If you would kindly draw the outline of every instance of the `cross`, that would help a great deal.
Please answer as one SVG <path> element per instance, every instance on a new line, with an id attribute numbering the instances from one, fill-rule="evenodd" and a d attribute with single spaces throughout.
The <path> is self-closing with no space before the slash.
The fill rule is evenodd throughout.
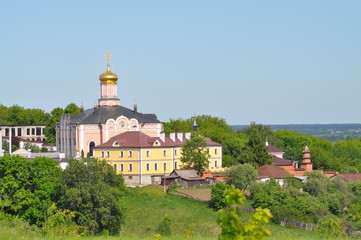
<path id="1" fill-rule="evenodd" d="M 110 59 L 112 56 L 112 54 L 110 54 L 110 51 L 107 51 L 105 55 L 104 55 L 107 59 L 107 65 L 109 68 L 110 64 Z"/>

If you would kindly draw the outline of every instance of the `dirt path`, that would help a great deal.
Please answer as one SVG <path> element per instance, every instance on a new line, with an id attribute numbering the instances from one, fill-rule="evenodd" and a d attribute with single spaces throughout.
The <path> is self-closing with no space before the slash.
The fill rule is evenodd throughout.
<path id="1" fill-rule="evenodd" d="M 176 194 L 193 198 L 193 199 L 201 201 L 209 201 L 211 197 L 211 190 L 210 188 L 198 189 L 200 188 L 196 188 L 194 189 L 177 189 L 175 193 Z"/>

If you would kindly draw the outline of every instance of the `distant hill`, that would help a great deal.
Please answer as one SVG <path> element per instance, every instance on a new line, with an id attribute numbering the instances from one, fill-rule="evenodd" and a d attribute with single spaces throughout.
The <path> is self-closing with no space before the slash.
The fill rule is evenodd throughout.
<path id="1" fill-rule="evenodd" d="M 348 138 L 346 137 L 355 138 L 361 138 L 361 124 L 287 124 L 283 125 L 269 125 L 272 130 L 288 130 L 304 134 L 309 135 L 317 136 L 334 142 L 340 140 Z M 250 125 L 231 125 L 236 130 L 240 130 Z"/>

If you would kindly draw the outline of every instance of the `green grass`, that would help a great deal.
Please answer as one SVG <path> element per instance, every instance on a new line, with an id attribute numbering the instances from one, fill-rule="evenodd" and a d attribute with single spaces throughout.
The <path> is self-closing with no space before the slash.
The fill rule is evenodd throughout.
<path id="1" fill-rule="evenodd" d="M 126 196 L 122 199 L 121 203 L 127 210 L 125 224 L 122 228 L 121 236 L 111 237 L 105 236 L 69 237 L 60 239 L 68 240 L 73 239 L 96 240 L 153 240 L 158 226 L 166 215 L 170 216 L 172 221 L 171 225 L 172 237 L 162 237 L 161 240 L 179 240 L 183 239 L 202 240 L 216 240 L 219 234 L 220 229 L 216 223 L 217 213 L 211 209 L 205 204 L 180 196 L 166 195 L 161 189 L 149 186 L 141 188 L 136 188 L 128 189 Z M 56 236 L 43 236 L 38 230 L 20 221 L 12 225 L 0 223 L 0 240 L 55 240 L 60 238 Z M 311 240 L 352 239 L 350 238 L 342 238 L 328 237 L 315 232 L 281 226 L 274 224 L 267 225 L 273 234 L 267 240 Z M 188 228 L 189 223 L 196 224 L 194 229 L 195 235 L 191 238 L 186 238 L 182 237 L 183 231 Z"/>
<path id="2" fill-rule="evenodd" d="M 216 223 L 217 215 L 212 209 L 208 208 L 206 204 L 195 201 L 191 199 L 179 196 L 169 195 L 162 192 L 162 190 L 149 186 L 146 187 L 130 189 L 128 194 L 122 201 L 124 206 L 128 209 L 126 223 L 121 233 L 125 235 L 134 236 L 140 236 L 142 237 L 155 235 L 157 228 L 162 221 L 165 215 L 168 215 L 172 221 L 171 226 L 172 234 L 177 235 L 182 235 L 183 231 L 189 228 L 188 224 L 195 224 L 195 235 L 204 237 L 210 239 L 216 239 L 220 231 L 220 229 Z"/>

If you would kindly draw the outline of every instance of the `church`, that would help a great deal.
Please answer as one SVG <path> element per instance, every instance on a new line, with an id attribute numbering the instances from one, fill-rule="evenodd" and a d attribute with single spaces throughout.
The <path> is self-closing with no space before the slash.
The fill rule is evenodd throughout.
<path id="1" fill-rule="evenodd" d="M 135 104 L 133 110 L 120 105 L 120 101 L 117 97 L 117 86 L 118 76 L 110 70 L 110 54 L 106 54 L 107 60 L 107 70 L 99 76 L 101 93 L 101 97 L 98 101 L 98 105 L 79 114 L 67 115 L 62 115 L 60 122 L 56 126 L 56 145 L 59 152 L 65 153 L 65 157 L 70 158 L 82 155 L 94 157 L 93 148 L 106 142 L 111 138 L 121 133 L 129 131 L 139 131 L 145 134 L 153 137 L 158 136 L 163 129 L 163 123 L 157 119 L 156 114 L 145 114 L 137 112 L 137 107 Z"/>
<path id="2" fill-rule="evenodd" d="M 166 137 L 163 131 L 163 122 L 160 121 L 155 114 L 144 114 L 137 111 L 137 105 L 132 109 L 121 106 L 117 94 L 117 86 L 118 76 L 110 70 L 110 59 L 111 55 L 107 52 L 107 70 L 99 76 L 101 97 L 98 101 L 98 105 L 79 114 L 63 115 L 60 121 L 56 126 L 56 145 L 59 152 L 64 153 L 66 158 L 81 157 L 95 157 L 99 159 L 104 159 L 113 166 L 116 172 L 122 173 L 126 180 L 132 181 L 136 184 L 150 184 L 152 180 L 152 176 L 158 176 L 171 173 L 174 169 L 178 169 L 183 166 L 179 158 L 183 155 L 181 149 L 185 142 L 191 137 L 191 133 L 170 133 L 170 137 Z M 222 145 L 213 141 L 208 138 L 204 138 L 207 144 L 207 149 L 210 156 L 208 166 L 208 170 L 214 172 L 222 171 Z"/>

